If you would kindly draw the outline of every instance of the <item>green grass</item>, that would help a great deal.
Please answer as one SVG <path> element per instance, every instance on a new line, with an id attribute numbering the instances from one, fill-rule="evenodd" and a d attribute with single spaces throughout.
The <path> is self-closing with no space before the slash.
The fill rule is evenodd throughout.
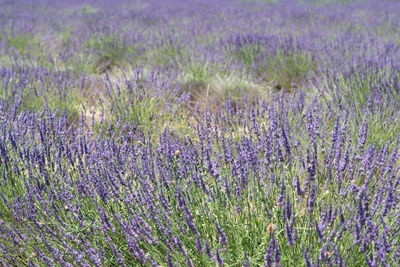
<path id="1" fill-rule="evenodd" d="M 82 15 L 87 15 L 94 14 L 98 12 L 98 9 L 97 8 L 90 5 L 84 5 L 80 7 L 79 13 Z"/>
<path id="2" fill-rule="evenodd" d="M 139 79 L 130 81 L 132 87 L 128 88 L 125 84 L 119 84 L 118 87 L 113 87 L 105 92 L 107 101 L 102 107 L 104 111 L 104 117 L 105 121 L 112 122 L 116 131 L 121 130 L 124 125 L 129 125 L 134 126 L 134 131 L 137 132 L 149 133 L 157 141 L 160 129 L 168 128 L 176 132 L 184 134 L 188 132 L 190 127 L 187 122 L 188 111 L 184 105 L 176 103 L 172 100 L 183 92 L 171 92 L 166 93 L 162 96 L 155 97 L 152 92 L 153 88 L 149 88 L 144 79 L 140 78 Z M 102 126 L 97 118 L 96 131 L 98 132 Z"/>
<path id="3" fill-rule="evenodd" d="M 276 3 L 280 1 L 277 0 L 240 0 L 243 2 L 254 2 L 269 3 Z"/>
<path id="4" fill-rule="evenodd" d="M 335 4 L 346 5 L 358 3 L 365 1 L 367 0 L 314 0 L 308 1 L 300 0 L 300 3 L 308 4 L 321 5 L 333 5 Z"/>
<path id="5" fill-rule="evenodd" d="M 299 52 L 295 53 L 289 52 L 289 53 L 278 50 L 276 54 L 264 56 L 263 47 L 259 45 L 246 45 L 238 51 L 230 52 L 234 58 L 236 58 L 244 64 L 248 72 L 253 73 L 278 90 L 284 89 L 289 92 L 294 88 L 298 88 L 304 83 L 306 84 L 316 73 L 316 65 L 312 60 L 310 55 L 305 53 Z"/>
<path id="6" fill-rule="evenodd" d="M 91 38 L 84 43 L 84 50 L 77 54 L 78 57 L 73 57 L 67 62 L 67 66 L 71 66 L 74 71 L 78 73 L 100 74 L 120 68 L 130 64 L 130 61 L 136 57 L 137 50 L 134 45 L 124 45 L 123 41 L 120 37 L 111 35 L 105 36 L 95 36 Z M 65 38 L 68 43 L 69 34 L 65 33 Z"/>
<path id="7" fill-rule="evenodd" d="M 9 49 L 9 53 L 0 55 L 0 59 L 2 62 L 3 66 L 11 67 L 16 64 L 28 67 L 37 66 L 51 70 L 53 70 L 57 68 L 54 63 L 55 57 L 50 51 L 49 53 L 49 48 L 41 38 L 40 35 L 24 34 L 5 34 L 5 40 L 6 48 Z"/>

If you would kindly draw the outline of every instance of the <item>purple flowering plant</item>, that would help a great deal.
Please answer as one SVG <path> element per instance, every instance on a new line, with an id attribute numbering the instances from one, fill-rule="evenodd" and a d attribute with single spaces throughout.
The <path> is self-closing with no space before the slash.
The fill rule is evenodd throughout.
<path id="1" fill-rule="evenodd" d="M 299 0 L 255 1 L 224 0 L 220 1 L 132 1 L 122 0 L 112 1 L 10 1 L 0 0 L 0 214 L 0 266 L 287 266 L 399 266 L 400 196 L 400 60 L 399 21 L 400 5 L 399 1 L 303 1 Z"/>

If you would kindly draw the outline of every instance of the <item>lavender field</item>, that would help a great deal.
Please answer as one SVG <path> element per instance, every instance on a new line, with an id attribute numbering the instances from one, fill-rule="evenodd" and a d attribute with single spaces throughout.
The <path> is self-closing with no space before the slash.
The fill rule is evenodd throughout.
<path id="1" fill-rule="evenodd" d="M 342 266 L 400 266 L 400 0 L 217 0 L 67 0 L 0 0 L 0 266 Z"/>

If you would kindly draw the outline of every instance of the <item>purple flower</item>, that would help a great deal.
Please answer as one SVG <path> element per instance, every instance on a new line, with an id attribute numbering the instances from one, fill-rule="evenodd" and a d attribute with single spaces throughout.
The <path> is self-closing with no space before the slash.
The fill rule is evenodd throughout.
<path id="1" fill-rule="evenodd" d="M 316 230 L 318 236 L 321 241 L 324 240 L 324 236 L 322 230 L 321 231 L 320 226 L 317 222 L 317 220 L 315 220 L 315 224 Z"/>
<path id="2" fill-rule="evenodd" d="M 203 249 L 200 237 L 199 235 L 196 235 L 196 238 L 195 243 L 197 252 L 199 255 L 203 253 Z"/>
<path id="3" fill-rule="evenodd" d="M 193 267 L 193 264 L 191 260 L 187 255 L 186 258 L 186 265 L 189 267 Z"/>
<path id="4" fill-rule="evenodd" d="M 219 266 L 225 265 L 224 264 L 224 262 L 219 253 L 218 247 L 217 249 L 216 247 L 215 256 L 216 262 L 217 262 Z"/>
<path id="5" fill-rule="evenodd" d="M 222 246 L 226 246 L 228 242 L 227 238 L 225 234 L 217 222 L 215 222 L 216 228 L 218 232 L 220 237 L 219 239 L 220 243 Z"/>
<path id="6" fill-rule="evenodd" d="M 170 267 L 174 267 L 174 265 L 171 258 L 170 253 L 171 252 L 167 251 L 167 266 Z"/>
<path id="7" fill-rule="evenodd" d="M 304 254 L 305 264 L 307 267 L 311 267 L 313 266 L 311 262 L 310 256 L 308 250 L 308 249 L 307 247 L 304 251 Z"/>
<path id="8" fill-rule="evenodd" d="M 360 154 L 364 152 L 363 151 L 366 141 L 367 134 L 368 128 L 368 126 L 366 118 L 363 118 L 363 120 L 361 124 L 359 129 L 358 142 L 358 146 Z"/>
<path id="9" fill-rule="evenodd" d="M 284 205 L 284 198 L 285 188 L 284 179 L 282 178 L 280 190 L 278 197 L 278 205 L 281 207 L 285 206 Z"/>
<path id="10" fill-rule="evenodd" d="M 307 204 L 307 208 L 309 212 L 312 212 L 314 209 L 315 200 L 316 192 L 316 186 L 314 181 L 311 185 L 310 192 Z"/>
<path id="11" fill-rule="evenodd" d="M 280 264 L 280 251 L 277 243 L 272 232 L 272 235 L 268 245 L 268 247 L 264 256 L 266 266 L 279 266 Z"/>
<path id="12" fill-rule="evenodd" d="M 207 256 L 211 259 L 213 259 L 213 254 L 207 241 L 206 239 L 205 244 L 205 249 Z"/>
<path id="13" fill-rule="evenodd" d="M 244 254 L 244 259 L 242 263 L 243 265 L 243 267 L 250 267 L 250 263 L 248 258 L 246 254 L 246 251 Z"/>

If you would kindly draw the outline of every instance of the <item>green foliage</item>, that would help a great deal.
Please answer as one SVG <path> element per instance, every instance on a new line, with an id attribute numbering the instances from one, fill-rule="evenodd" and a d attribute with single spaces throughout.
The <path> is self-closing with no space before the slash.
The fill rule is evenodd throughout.
<path id="1" fill-rule="evenodd" d="M 20 52 L 22 55 L 26 55 L 28 53 L 36 53 L 41 51 L 41 46 L 43 46 L 43 44 L 36 38 L 32 36 L 28 35 L 10 35 L 12 34 L 8 35 L 6 39 L 7 41 L 7 47 L 8 49 L 13 48 Z"/>
<path id="2" fill-rule="evenodd" d="M 322 5 L 340 4 L 345 5 L 357 3 L 365 1 L 366 0 L 315 0 L 307 1 L 301 0 L 298 2 L 302 3 L 307 4 Z"/>
<path id="3" fill-rule="evenodd" d="M 184 75 L 184 80 L 191 82 L 203 82 L 208 83 L 211 79 L 211 67 L 206 63 L 202 63 L 204 64 L 193 64 L 185 68 L 184 71 L 185 77 Z"/>
<path id="4" fill-rule="evenodd" d="M 149 63 L 157 67 L 165 67 L 184 68 L 183 64 L 184 64 L 187 59 L 188 52 L 186 48 L 180 48 L 174 45 L 168 45 L 152 50 L 148 51 L 147 55 Z"/>
<path id="5" fill-rule="evenodd" d="M 74 29 L 69 29 L 67 30 L 66 30 L 60 33 L 61 43 L 62 41 L 62 47 L 64 47 L 64 48 L 69 46 L 71 41 L 72 35 L 72 30 Z"/>
<path id="6" fill-rule="evenodd" d="M 275 88 L 279 90 L 283 88 L 290 91 L 292 88 L 299 87 L 300 84 L 304 82 L 307 83 L 307 81 L 314 72 L 315 71 L 315 67 L 309 55 L 300 53 L 296 54 L 290 54 L 286 55 L 282 53 L 278 52 L 274 57 L 268 58 L 264 61 L 264 65 L 258 71 L 260 75 L 266 74 L 267 80 L 272 80 L 275 84 Z"/>
<path id="7" fill-rule="evenodd" d="M 124 63 L 127 63 L 131 57 L 135 54 L 136 50 L 133 45 L 124 45 L 122 39 L 116 36 L 108 35 L 106 36 L 102 36 L 94 37 L 88 40 L 85 44 L 86 51 L 85 56 L 89 57 L 88 58 L 86 64 L 80 66 L 76 66 L 76 71 L 86 71 L 90 73 L 103 73 L 107 71 L 111 70 L 116 67 L 122 67 Z"/>
<path id="8" fill-rule="evenodd" d="M 49 52 L 49 48 L 39 37 L 31 35 L 26 34 L 22 34 L 14 35 L 8 34 L 5 36 L 6 46 L 8 50 L 9 48 L 9 53 L 0 55 L 0 60 L 3 66 L 11 66 L 17 63 L 20 65 L 30 67 L 34 66 L 38 66 L 49 69 L 54 69 L 58 66 L 55 66 L 53 54 Z"/>
<path id="9" fill-rule="evenodd" d="M 279 1 L 277 0 L 240 0 L 243 2 L 255 2 L 270 3 L 276 3 Z"/>
<path id="10" fill-rule="evenodd" d="M 134 88 L 129 89 L 122 85 L 117 89 L 112 89 L 108 91 L 108 96 L 111 101 L 112 106 L 105 106 L 106 116 L 106 121 L 112 121 L 115 126 L 120 125 L 115 129 L 119 130 L 125 124 L 133 125 L 136 131 L 140 131 L 144 133 L 150 133 L 154 140 L 157 140 L 160 129 L 168 128 L 174 131 L 182 133 L 186 133 L 189 127 L 185 119 L 187 115 L 187 111 L 179 104 L 170 102 L 168 98 L 172 97 L 172 92 L 167 93 L 161 97 L 157 97 L 149 93 L 153 88 L 147 88 L 143 80 L 134 81 Z M 99 123 L 95 126 L 97 131 L 100 129 L 101 125 Z"/>
<path id="11" fill-rule="evenodd" d="M 21 108 L 36 112 L 40 112 L 44 106 L 48 106 L 52 110 L 58 110 L 58 116 L 65 112 L 68 114 L 68 119 L 69 123 L 71 123 L 79 118 L 81 109 L 81 105 L 82 97 L 76 91 L 72 91 L 68 94 L 64 95 L 59 95 L 55 92 L 47 92 L 38 94 L 34 94 L 30 91 L 24 95 L 21 103 L 22 107 Z"/>
<path id="12" fill-rule="evenodd" d="M 18 49 L 23 54 L 25 54 L 25 51 L 29 44 L 30 43 L 32 42 L 30 38 L 28 36 L 18 35 L 13 37 L 9 36 L 8 35 L 7 42 L 7 46 L 8 48 L 12 47 Z"/>
<path id="13" fill-rule="evenodd" d="M 98 12 L 98 9 L 90 5 L 84 5 L 80 8 L 79 13 L 82 15 L 87 15 L 94 14 Z"/>
<path id="14" fill-rule="evenodd" d="M 233 53 L 233 56 L 243 63 L 249 72 L 253 72 L 257 76 L 262 78 L 266 82 L 272 86 L 277 90 L 285 89 L 286 91 L 290 91 L 294 88 L 296 88 L 305 83 L 315 75 L 316 69 L 316 65 L 312 60 L 310 55 L 302 52 L 293 53 L 280 51 L 278 50 L 276 54 L 264 56 L 263 53 L 263 48 L 260 46 L 256 46 L 248 45 Z"/>

